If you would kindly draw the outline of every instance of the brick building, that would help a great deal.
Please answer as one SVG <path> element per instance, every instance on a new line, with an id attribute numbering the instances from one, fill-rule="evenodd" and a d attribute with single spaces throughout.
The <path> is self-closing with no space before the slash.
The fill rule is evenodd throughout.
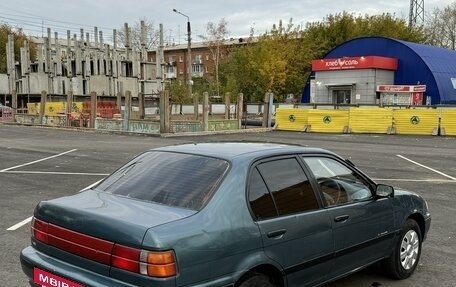
<path id="1" fill-rule="evenodd" d="M 216 47 L 205 42 L 200 42 L 196 43 L 192 43 L 191 50 L 191 78 L 203 78 L 209 80 L 215 76 L 215 66 L 217 53 L 216 51 Z M 164 46 L 164 78 L 169 80 L 178 79 L 183 80 L 187 78 L 188 70 L 188 62 L 187 58 L 188 54 L 188 48 L 187 44 L 176 44 L 172 45 Z M 232 47 L 247 43 L 242 39 L 231 39 L 224 41 L 222 45 L 219 48 L 219 60 L 220 62 L 228 56 Z M 148 60 L 151 62 L 156 62 L 156 51 L 149 51 L 148 56 Z"/>

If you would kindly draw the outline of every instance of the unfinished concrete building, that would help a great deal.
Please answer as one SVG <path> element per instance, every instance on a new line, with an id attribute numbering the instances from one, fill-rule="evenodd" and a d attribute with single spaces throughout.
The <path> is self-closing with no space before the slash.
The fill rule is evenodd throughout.
<path id="1" fill-rule="evenodd" d="M 11 107 L 18 112 L 27 107 L 27 103 L 39 102 L 43 91 L 47 94 L 48 100 L 57 101 L 67 101 L 68 96 L 72 94 L 72 99 L 82 101 L 92 93 L 96 93 L 101 100 L 110 100 L 115 101 L 120 109 L 125 91 L 130 91 L 133 98 L 142 98 L 151 99 L 152 104 L 159 96 L 161 89 L 161 65 L 154 62 L 148 62 L 145 42 L 145 33 L 141 32 L 141 48 L 133 49 L 130 36 L 131 32 L 130 28 L 125 23 L 125 40 L 119 48 L 117 32 L 113 30 L 113 41 L 109 44 L 105 43 L 102 32 L 95 27 L 92 36 L 81 29 L 79 35 L 67 31 L 66 39 L 61 39 L 56 31 L 53 36 L 51 30 L 47 28 L 47 37 L 30 39 L 37 45 L 37 59 L 30 59 L 30 49 L 28 41 L 20 49 L 20 59 L 18 63 L 14 58 L 14 40 L 12 35 L 9 36 L 7 47 L 7 74 L 0 74 L 0 103 Z M 141 25 L 141 30 L 145 29 L 145 25 Z"/>

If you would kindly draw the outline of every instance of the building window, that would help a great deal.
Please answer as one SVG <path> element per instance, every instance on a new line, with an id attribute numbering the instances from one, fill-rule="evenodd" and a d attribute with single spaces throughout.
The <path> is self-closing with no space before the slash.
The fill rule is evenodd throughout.
<path id="1" fill-rule="evenodd" d="M 195 56 L 195 61 L 201 61 L 202 59 L 202 55 L 200 54 L 196 55 Z"/>
<path id="2" fill-rule="evenodd" d="M 173 55 L 171 56 L 169 56 L 168 59 L 169 63 L 174 63 L 175 61 L 175 56 Z"/>
<path id="3" fill-rule="evenodd" d="M 183 60 L 183 56 L 181 56 L 183 55 L 179 56 L 179 62 L 181 62 L 182 64 Z"/>
<path id="4" fill-rule="evenodd" d="M 203 73 L 203 65 L 192 65 L 192 73 L 197 74 Z"/>
<path id="5" fill-rule="evenodd" d="M 206 61 L 210 60 L 209 59 L 209 54 L 206 54 Z"/>

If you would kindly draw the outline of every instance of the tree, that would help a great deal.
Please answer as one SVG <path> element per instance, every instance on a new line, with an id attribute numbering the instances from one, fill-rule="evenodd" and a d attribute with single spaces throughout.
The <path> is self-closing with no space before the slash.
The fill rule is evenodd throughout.
<path id="1" fill-rule="evenodd" d="M 222 53 L 226 53 L 225 49 L 226 47 L 225 39 L 229 33 L 227 28 L 228 24 L 223 17 L 218 24 L 211 22 L 207 22 L 206 28 L 207 36 L 203 35 L 198 36 L 203 39 L 210 51 L 214 62 L 215 72 L 215 85 L 217 93 L 217 96 L 220 96 L 219 70 L 220 61 Z"/>
<path id="2" fill-rule="evenodd" d="M 454 50 L 456 49 L 456 1 L 454 3 L 442 9 L 437 8 L 432 11 L 430 15 L 427 16 L 427 20 L 425 24 L 425 31 L 427 38 L 427 44 L 433 45 Z"/>
<path id="3" fill-rule="evenodd" d="M 0 73 L 7 73 L 7 59 L 6 46 L 8 42 L 8 35 L 14 35 L 14 47 L 15 61 L 20 61 L 20 47 L 23 47 L 24 41 L 28 41 L 27 37 L 20 28 L 15 29 L 7 24 L 2 24 L 0 27 Z M 30 40 L 30 55 L 31 59 L 35 59 L 36 55 L 36 48 L 34 44 Z"/>
<path id="4" fill-rule="evenodd" d="M 130 33 L 130 37 L 132 46 L 131 47 L 133 50 L 140 51 L 142 46 L 141 43 L 141 26 L 144 22 L 145 36 L 145 46 L 146 50 L 152 49 L 158 46 L 159 38 L 159 31 L 156 30 L 153 23 L 145 19 L 141 19 L 140 21 L 135 23 L 133 27 L 129 27 Z M 117 32 L 119 40 L 119 46 L 123 47 L 127 45 L 127 41 L 125 27 L 121 27 Z"/>
<path id="5" fill-rule="evenodd" d="M 321 22 L 308 23 L 304 28 L 293 24 L 292 19 L 285 25 L 280 21 L 278 25 L 274 25 L 270 32 L 258 37 L 250 37 L 248 44 L 237 48 L 230 56 L 229 60 L 221 66 L 221 81 L 224 86 L 234 88 L 245 94 L 248 101 L 262 101 L 266 92 L 271 92 L 280 97 L 289 94 L 300 95 L 306 81 L 311 72 L 311 60 L 322 58 L 331 50 L 346 41 L 363 36 L 382 36 L 417 42 L 424 42 L 425 38 L 422 29 L 409 28 L 405 20 L 396 18 L 393 14 L 386 14 L 371 16 L 356 16 L 346 12 L 333 15 L 329 15 Z"/>

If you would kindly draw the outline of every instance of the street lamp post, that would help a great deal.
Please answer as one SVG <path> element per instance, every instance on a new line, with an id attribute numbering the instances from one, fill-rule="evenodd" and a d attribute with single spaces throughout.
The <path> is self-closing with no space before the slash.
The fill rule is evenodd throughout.
<path id="1" fill-rule="evenodd" d="M 192 69 L 191 50 L 191 28 L 189 16 L 186 15 L 176 9 L 173 9 L 173 12 L 177 13 L 187 18 L 187 33 L 188 39 L 187 64 L 188 70 L 187 74 L 188 94 L 191 99 L 192 96 L 192 78 L 191 73 L 192 75 Z"/>

